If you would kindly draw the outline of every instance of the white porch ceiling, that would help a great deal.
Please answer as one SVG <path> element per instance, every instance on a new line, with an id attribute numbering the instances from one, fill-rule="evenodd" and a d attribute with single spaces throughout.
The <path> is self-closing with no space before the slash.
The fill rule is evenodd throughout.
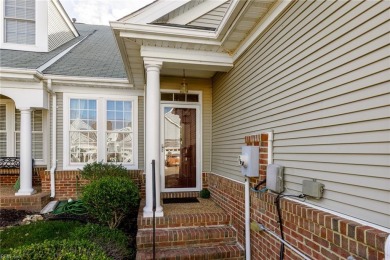
<path id="1" fill-rule="evenodd" d="M 248 47 L 248 39 L 254 40 L 259 28 L 263 31 L 288 4 L 290 0 L 217 0 L 212 7 L 206 5 L 208 0 L 175 1 L 161 0 L 153 3 L 148 7 L 111 24 L 115 34 L 129 77 L 129 81 L 134 83 L 136 87 L 143 87 L 145 80 L 143 58 L 158 58 L 164 63 L 161 72 L 162 76 L 182 76 L 182 69 L 186 69 L 186 76 L 190 77 L 209 78 L 219 71 L 228 71 L 233 65 L 234 59 L 242 53 L 244 48 Z M 207 19 L 215 19 L 209 28 L 195 27 L 191 25 L 202 18 L 207 26 Z M 160 10 L 157 16 L 155 10 Z"/>

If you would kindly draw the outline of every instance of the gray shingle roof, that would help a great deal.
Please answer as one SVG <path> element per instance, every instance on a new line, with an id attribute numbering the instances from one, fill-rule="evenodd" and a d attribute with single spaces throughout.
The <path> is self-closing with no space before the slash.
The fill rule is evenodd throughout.
<path id="1" fill-rule="evenodd" d="M 112 32 L 110 26 L 79 24 L 75 24 L 80 36 L 64 44 L 51 52 L 45 53 L 8 50 L 0 50 L 0 66 L 4 67 L 24 69 L 36 69 L 48 61 L 86 36 L 88 37 L 69 52 L 52 65 L 43 71 L 44 74 L 49 74 L 71 76 L 92 77 L 115 78 L 127 78 L 122 60 L 120 56 L 119 51 Z"/>

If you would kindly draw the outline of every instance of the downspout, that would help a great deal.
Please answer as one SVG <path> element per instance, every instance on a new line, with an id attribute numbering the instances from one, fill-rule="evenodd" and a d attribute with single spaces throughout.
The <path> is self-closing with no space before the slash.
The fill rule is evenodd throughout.
<path id="1" fill-rule="evenodd" d="M 246 260 L 250 260 L 251 258 L 250 236 L 250 186 L 249 179 L 247 176 L 245 179 L 245 244 Z"/>
<path id="2" fill-rule="evenodd" d="M 52 89 L 52 80 L 48 78 L 48 89 L 50 90 L 52 97 L 52 166 L 50 170 L 50 179 L 51 193 L 50 197 L 53 198 L 55 197 L 55 173 L 57 165 L 56 152 L 56 106 L 57 108 L 56 101 L 56 94 Z"/>
<path id="3" fill-rule="evenodd" d="M 272 164 L 273 162 L 273 139 L 274 141 L 273 133 L 274 135 L 273 131 L 269 131 L 271 132 L 268 132 L 268 159 L 267 157 L 268 161 L 268 164 Z"/>

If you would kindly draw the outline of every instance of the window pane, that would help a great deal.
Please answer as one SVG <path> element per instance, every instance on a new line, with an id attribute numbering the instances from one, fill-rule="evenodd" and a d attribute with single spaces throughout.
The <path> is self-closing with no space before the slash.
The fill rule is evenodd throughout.
<path id="1" fill-rule="evenodd" d="M 173 101 L 173 93 L 161 93 L 161 101 Z"/>
<path id="2" fill-rule="evenodd" d="M 199 102 L 199 96 L 196 94 L 187 94 L 187 102 Z"/>
<path id="3" fill-rule="evenodd" d="M 7 156 L 7 133 L 4 132 L 0 132 L 0 156 L 3 157 Z"/>
<path id="4" fill-rule="evenodd" d="M 174 97 L 174 101 L 185 101 L 185 94 L 176 94 L 175 92 Z"/>
<path id="5" fill-rule="evenodd" d="M 97 158 L 97 137 L 95 132 L 88 132 L 84 131 L 82 132 L 70 131 L 70 161 L 73 163 L 95 162 Z"/>
<path id="6" fill-rule="evenodd" d="M 96 106 L 97 100 L 74 99 L 70 99 L 70 122 L 71 130 L 96 130 L 96 125 L 97 113 Z"/>
<path id="7" fill-rule="evenodd" d="M 0 131 L 6 131 L 6 105 L 4 104 L 0 104 Z"/>
<path id="8" fill-rule="evenodd" d="M 132 163 L 133 161 L 132 144 L 132 140 L 131 133 L 117 133 L 119 132 L 113 133 L 107 133 L 107 162 L 111 162 Z"/>

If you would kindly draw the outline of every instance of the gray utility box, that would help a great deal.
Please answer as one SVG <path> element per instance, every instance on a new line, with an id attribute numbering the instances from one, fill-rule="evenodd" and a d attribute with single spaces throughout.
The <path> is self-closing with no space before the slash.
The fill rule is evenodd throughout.
<path id="1" fill-rule="evenodd" d="M 285 167 L 278 165 L 274 164 L 270 164 L 267 166 L 266 183 L 266 188 L 274 192 L 279 193 L 283 192 L 284 188 L 283 177 L 283 168 Z"/>
<path id="2" fill-rule="evenodd" d="M 324 189 L 324 184 L 315 181 L 309 180 L 303 180 L 302 185 L 302 192 L 304 195 L 312 197 L 316 199 L 320 199 L 322 196 Z"/>

